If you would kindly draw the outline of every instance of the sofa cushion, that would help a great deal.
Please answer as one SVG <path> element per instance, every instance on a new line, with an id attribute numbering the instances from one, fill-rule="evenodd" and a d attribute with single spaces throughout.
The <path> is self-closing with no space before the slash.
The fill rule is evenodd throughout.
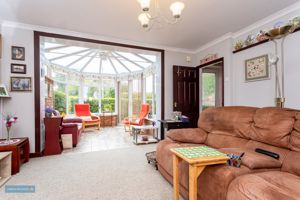
<path id="1" fill-rule="evenodd" d="M 251 199 L 260 200 L 300 200 L 300 177 L 284 172 L 279 172 L 271 171 L 269 172 L 265 172 L 253 174 L 244 175 L 237 178 L 230 184 L 227 195 L 227 200 L 247 200 Z"/>
<path id="2" fill-rule="evenodd" d="M 291 135 L 290 138 L 289 148 L 294 151 L 296 151 L 300 152 L 300 113 L 299 111 L 296 115 L 296 120 L 294 126 L 294 130 Z"/>
<path id="3" fill-rule="evenodd" d="M 254 151 L 255 151 L 256 147 L 257 148 L 263 149 L 268 151 L 273 152 L 279 155 L 279 161 L 283 162 L 286 157 L 286 155 L 291 151 L 288 149 L 282 148 L 270 145 L 264 143 L 251 140 L 249 140 L 247 144 L 246 143 L 245 148 L 250 149 Z"/>
<path id="4" fill-rule="evenodd" d="M 225 153 L 232 153 L 236 155 L 240 155 L 243 153 L 245 153 L 243 157 L 242 158 L 242 164 L 250 169 L 262 169 L 279 168 L 282 166 L 282 162 L 280 161 L 265 155 L 258 153 L 257 154 L 254 150 L 243 148 L 223 148 L 219 150 Z"/>
<path id="5" fill-rule="evenodd" d="M 253 116 L 257 108 L 236 106 L 234 107 L 223 107 L 207 109 L 202 112 L 200 117 L 198 121 L 198 126 L 204 130 L 211 133 L 221 131 L 234 136 L 238 136 L 244 138 L 248 138 L 250 129 L 250 126 L 253 121 Z"/>
<path id="6" fill-rule="evenodd" d="M 251 127 L 250 136 L 252 140 L 263 142 L 269 144 L 280 147 L 289 148 L 289 140 L 290 134 L 293 129 L 295 120 L 295 116 L 296 114 L 295 110 L 270 107 L 268 108 L 262 108 L 257 110 L 254 116 L 254 122 Z"/>
<path id="7" fill-rule="evenodd" d="M 203 129 L 199 128 L 189 128 L 187 129 L 173 129 L 169 131 L 168 130 L 167 137 L 168 137 L 173 140 L 178 142 L 189 143 L 201 144 L 205 142 L 207 137 L 207 134 Z"/>
<path id="8" fill-rule="evenodd" d="M 300 162 L 299 164 L 300 158 L 300 152 L 296 152 L 292 151 L 288 153 L 283 163 L 282 170 L 283 171 L 295 174 L 296 175 L 300 176 Z"/>
<path id="9" fill-rule="evenodd" d="M 233 136 L 227 135 L 226 135 L 223 133 L 219 132 L 219 134 L 215 133 L 216 134 L 208 134 L 207 139 L 205 143 L 207 145 L 216 148 L 226 148 L 224 147 L 233 148 L 239 148 L 243 147 L 247 144 L 249 140 Z"/>

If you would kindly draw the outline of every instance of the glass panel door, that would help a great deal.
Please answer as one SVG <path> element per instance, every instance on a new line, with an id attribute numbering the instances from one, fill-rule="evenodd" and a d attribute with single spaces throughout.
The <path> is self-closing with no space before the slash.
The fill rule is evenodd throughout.
<path id="1" fill-rule="evenodd" d="M 128 91 L 128 81 L 120 81 L 120 120 L 123 120 L 126 116 L 127 118 L 129 114 L 128 113 L 128 102 L 129 98 Z"/>
<path id="2" fill-rule="evenodd" d="M 211 73 L 203 72 L 202 75 L 202 110 L 204 110 L 210 107 L 215 107 L 216 105 L 216 75 L 215 73 Z"/>

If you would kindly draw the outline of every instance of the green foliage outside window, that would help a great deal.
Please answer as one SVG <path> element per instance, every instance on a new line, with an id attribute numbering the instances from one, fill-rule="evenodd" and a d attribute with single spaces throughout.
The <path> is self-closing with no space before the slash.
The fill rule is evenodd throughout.
<path id="1" fill-rule="evenodd" d="M 66 94 L 64 92 L 60 91 L 54 91 L 54 109 L 59 111 L 61 113 L 66 113 Z"/>
<path id="2" fill-rule="evenodd" d="M 102 98 L 101 100 L 101 104 L 102 112 L 106 111 L 110 111 L 114 112 L 115 110 L 115 98 Z"/>
<path id="3" fill-rule="evenodd" d="M 86 104 L 89 104 L 90 105 L 90 109 L 91 113 L 98 113 L 99 111 L 99 100 L 96 98 L 89 98 L 83 102 Z"/>
<path id="4" fill-rule="evenodd" d="M 203 73 L 203 89 L 202 93 L 203 97 L 202 98 L 202 106 L 203 110 L 210 107 L 214 107 L 215 105 L 215 92 L 216 82 L 216 78 L 214 73 Z"/>

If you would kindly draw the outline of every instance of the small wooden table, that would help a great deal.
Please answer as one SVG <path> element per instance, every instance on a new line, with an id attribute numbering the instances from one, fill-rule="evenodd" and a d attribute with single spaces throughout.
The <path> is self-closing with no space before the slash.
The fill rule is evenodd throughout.
<path id="1" fill-rule="evenodd" d="M 186 161 L 189 165 L 189 200 L 197 200 L 197 180 L 202 171 L 204 170 L 207 165 L 222 164 L 226 163 L 229 158 L 224 154 L 220 153 L 222 154 L 215 156 L 202 156 L 195 158 L 188 157 L 177 151 L 177 149 L 190 149 L 195 147 L 188 147 L 186 148 L 175 148 L 171 149 L 171 150 L 173 154 L 173 178 L 174 196 L 174 200 L 179 200 L 179 164 L 182 160 Z M 207 147 L 203 147 L 208 148 L 214 150 L 214 149 Z"/>
<path id="2" fill-rule="evenodd" d="M 165 132 L 171 129 L 176 129 L 189 128 L 190 126 L 189 122 L 185 122 L 172 120 L 158 120 L 161 124 L 161 134 L 160 139 L 163 140 L 165 136 Z"/>
<path id="3" fill-rule="evenodd" d="M 29 153 L 30 151 L 29 142 L 28 138 L 11 138 L 14 139 L 18 139 L 19 141 L 15 143 L 12 144 L 0 145 L 0 152 L 12 151 L 12 167 L 11 172 L 12 170 L 12 175 L 17 173 L 21 170 L 20 169 L 21 164 L 25 163 L 29 161 Z M 4 141 L 2 138 L 0 141 Z"/>

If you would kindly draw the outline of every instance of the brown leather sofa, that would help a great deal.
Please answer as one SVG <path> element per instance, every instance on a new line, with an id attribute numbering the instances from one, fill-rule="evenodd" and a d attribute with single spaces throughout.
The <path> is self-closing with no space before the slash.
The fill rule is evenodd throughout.
<path id="1" fill-rule="evenodd" d="M 188 129 L 178 129 L 169 131 L 165 140 L 159 142 L 157 148 L 157 156 L 158 168 L 162 175 L 170 182 L 172 182 L 172 155 L 169 148 L 189 146 L 205 145 L 219 149 L 226 153 L 233 153 L 238 154 L 245 152 L 241 167 L 237 168 L 225 165 L 207 166 L 198 179 L 198 199 L 205 200 L 291 200 L 300 200 L 300 111 L 289 109 L 272 108 L 238 107 L 223 107 L 221 108 L 214 108 L 203 111 L 198 121 L 198 128 Z M 180 165 L 180 193 L 188 200 L 188 164 L 183 161 Z M 264 149 L 279 154 L 280 158 L 278 160 L 268 156 L 254 152 L 256 148 Z"/>

